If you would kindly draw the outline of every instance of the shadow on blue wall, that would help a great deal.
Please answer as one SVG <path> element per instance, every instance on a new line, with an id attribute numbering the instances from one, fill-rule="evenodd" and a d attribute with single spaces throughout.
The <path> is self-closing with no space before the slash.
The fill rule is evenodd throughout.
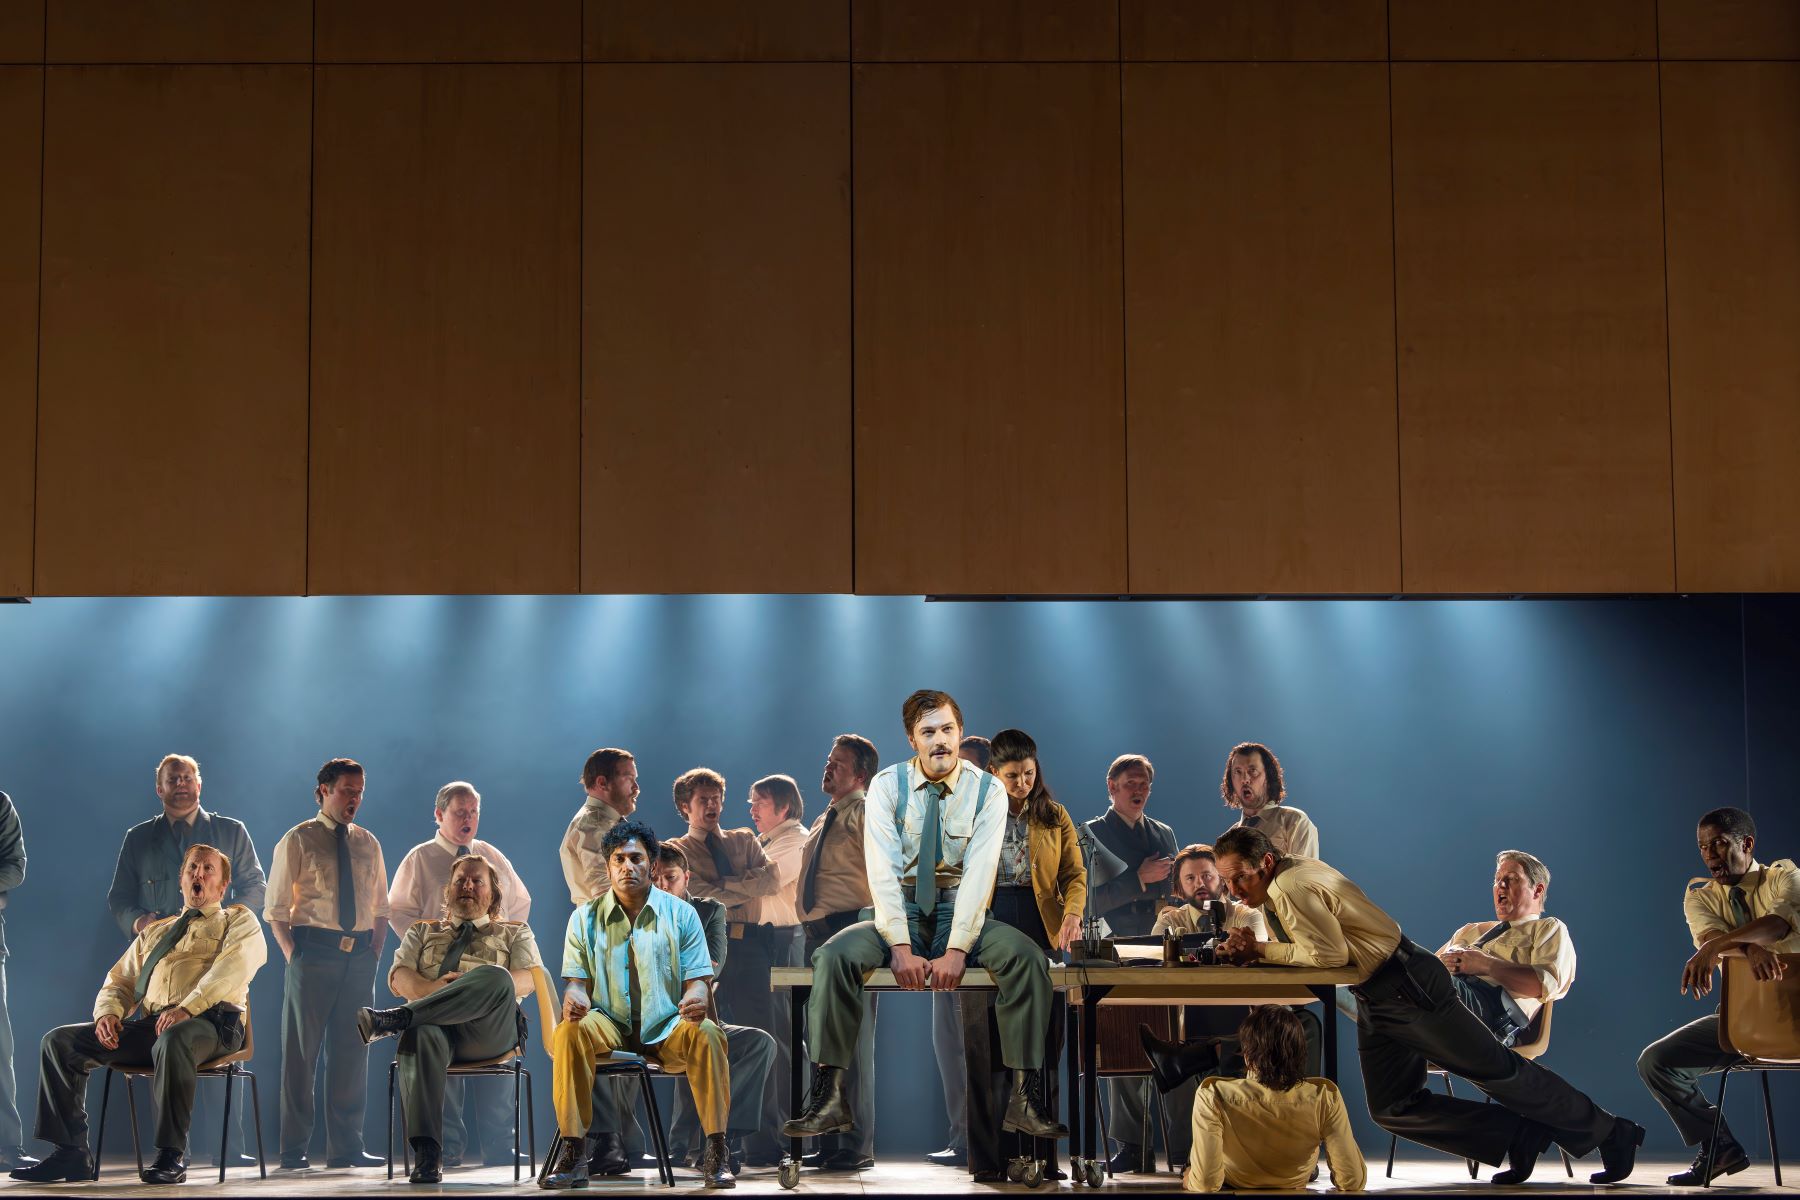
<path id="1" fill-rule="evenodd" d="M 609 743 L 634 749 L 645 785 L 642 811 L 660 831 L 679 832 L 668 784 L 684 768 L 705 763 L 728 776 L 728 822 L 747 824 L 747 784 L 767 772 L 795 774 L 816 810 L 818 770 L 837 732 L 872 736 L 886 761 L 905 753 L 898 704 L 914 687 L 945 687 L 959 698 L 974 733 L 1020 725 L 1041 744 L 1047 778 L 1078 819 L 1103 811 L 1105 766 L 1120 751 L 1146 752 L 1158 767 L 1151 808 L 1186 841 L 1209 839 L 1231 822 L 1216 792 L 1226 747 L 1244 737 L 1268 741 L 1282 757 L 1292 797 L 1321 827 L 1323 857 L 1359 881 L 1418 940 L 1434 946 L 1460 922 L 1489 915 L 1488 880 L 1496 849 L 1525 847 L 1552 865 L 1551 911 L 1568 921 L 1580 950 L 1579 983 L 1559 1010 L 1549 1063 L 1609 1107 L 1647 1124 L 1653 1150 L 1672 1155 L 1676 1139 L 1632 1069 L 1641 1046 L 1702 1010 L 1675 990 L 1689 948 L 1679 909 L 1683 883 L 1701 869 L 1691 840 L 1695 816 L 1715 804 L 1746 804 L 1763 824 L 1764 859 L 1800 850 L 1791 786 L 1800 775 L 1800 604 L 1789 598 L 1554 601 L 928 604 L 911 597 L 694 597 L 51 600 L 0 610 L 0 782 L 21 809 L 30 855 L 29 877 L 5 913 L 21 1104 L 29 1131 L 38 1039 L 49 1026 L 85 1018 L 104 969 L 123 948 L 103 903 L 124 828 L 157 812 L 152 768 L 170 750 L 202 760 L 206 807 L 245 820 L 265 861 L 281 832 L 312 814 L 311 777 L 325 757 L 351 754 L 370 769 L 363 821 L 382 840 L 390 867 L 431 832 L 431 796 L 448 779 L 471 779 L 484 794 L 482 835 L 506 850 L 534 895 L 533 926 L 554 947 L 569 909 L 555 847 L 582 795 L 577 778 L 586 752 Z M 927 1005 L 900 1001 L 882 1006 L 881 1152 L 910 1154 L 943 1144 L 943 1106 L 928 1053 Z M 267 1137 L 277 1136 L 279 954 L 254 985 Z M 370 1145 L 380 1148 L 389 1041 L 371 1061 Z M 1366 1149 L 1386 1143 L 1362 1109 L 1354 1054 L 1345 1052 L 1345 1083 Z M 1732 1116 L 1742 1136 L 1767 1142 L 1747 1085 Z M 548 1071 L 539 1071 L 540 1143 L 549 1140 Z M 1786 1079 L 1778 1103 L 1795 1113 L 1800 1094 Z"/>

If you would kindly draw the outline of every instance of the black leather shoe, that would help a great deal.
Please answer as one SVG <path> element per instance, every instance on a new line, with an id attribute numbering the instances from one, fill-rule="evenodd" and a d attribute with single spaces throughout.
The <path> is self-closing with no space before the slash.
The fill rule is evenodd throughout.
<path id="1" fill-rule="evenodd" d="M 333 1158 L 327 1160 L 327 1168 L 332 1169 L 363 1168 L 377 1168 L 386 1166 L 386 1159 L 362 1152 L 352 1156 Z"/>
<path id="2" fill-rule="evenodd" d="M 407 1177 L 410 1184 L 437 1184 L 443 1181 L 443 1158 L 440 1145 L 436 1140 L 422 1137 L 410 1139 L 415 1157 L 413 1166 Z"/>
<path id="3" fill-rule="evenodd" d="M 375 1040 L 396 1035 L 410 1028 L 412 1023 L 412 1009 L 402 1006 L 397 1008 L 379 1009 L 368 1007 L 359 1008 L 356 1015 L 356 1022 L 359 1035 L 365 1045 Z"/>
<path id="4" fill-rule="evenodd" d="M 1692 1165 L 1685 1171 L 1667 1177 L 1667 1181 L 1671 1186 L 1692 1187 L 1706 1186 L 1721 1176 L 1742 1171 L 1750 1165 L 1748 1154 L 1738 1142 L 1720 1140 L 1710 1174 L 1706 1172 L 1707 1146 L 1702 1144 Z M 1611 1172 L 1600 1172 L 1591 1177 L 1596 1182 L 1615 1182 L 1612 1178 L 1601 1180 L 1599 1175 Z"/>
<path id="5" fill-rule="evenodd" d="M 1607 1138 L 1598 1146 L 1603 1169 L 1590 1175 L 1590 1182 L 1597 1184 L 1609 1184 L 1622 1181 L 1630 1176 L 1634 1170 L 1636 1153 L 1645 1139 L 1645 1130 L 1634 1122 L 1615 1116 L 1615 1123 Z M 1745 1166 L 1748 1162 L 1747 1156 L 1742 1161 Z"/>
<path id="6" fill-rule="evenodd" d="M 854 1127 L 853 1118 L 843 1086 L 843 1068 L 814 1063 L 812 1083 L 801 1112 L 782 1126 L 782 1136 L 790 1138 L 817 1136 L 851 1131 Z"/>
<path id="7" fill-rule="evenodd" d="M 140 1178 L 145 1184 L 156 1185 L 170 1185 L 185 1182 L 187 1175 L 185 1156 L 178 1150 L 160 1146 L 154 1165 L 141 1171 Z"/>
<path id="8" fill-rule="evenodd" d="M 13 1180 L 38 1183 L 88 1181 L 93 1179 L 95 1172 L 94 1162 L 88 1151 L 82 1148 L 58 1146 L 48 1157 L 31 1165 L 15 1168 L 9 1174 Z"/>
<path id="9" fill-rule="evenodd" d="M 1112 1174 L 1156 1174 L 1154 1156 L 1147 1153 L 1143 1147 L 1129 1143 L 1122 1143 L 1120 1149 L 1109 1161 L 1108 1166 Z"/>
<path id="10" fill-rule="evenodd" d="M 869 1169 L 874 1166 L 873 1158 L 865 1156 L 852 1149 L 843 1149 L 826 1156 L 820 1164 L 820 1170 L 827 1172 L 855 1172 Z"/>
<path id="11" fill-rule="evenodd" d="M 625 1154 L 622 1135 L 615 1133 L 591 1134 L 592 1150 L 587 1159 L 588 1172 L 594 1177 L 615 1177 L 630 1174 L 632 1167 Z"/>
<path id="12" fill-rule="evenodd" d="M 1218 1038 L 1191 1039 L 1184 1043 L 1167 1042 L 1155 1037 L 1147 1025 L 1139 1025 L 1139 1038 L 1150 1061 L 1152 1078 L 1160 1093 L 1166 1094 L 1174 1090 L 1187 1080 L 1218 1067 Z"/>
<path id="13" fill-rule="evenodd" d="M 538 1181 L 540 1188 L 551 1190 L 563 1190 L 587 1187 L 589 1180 L 589 1168 L 585 1137 L 563 1137 L 558 1140 L 555 1156 L 546 1161 L 543 1174 Z"/>
<path id="14" fill-rule="evenodd" d="M 37 1165 L 40 1160 L 26 1153 L 22 1147 L 12 1147 L 4 1152 L 0 1152 L 0 1169 L 8 1172 Z"/>
<path id="15" fill-rule="evenodd" d="M 700 1169 L 705 1188 L 710 1190 L 736 1188 L 736 1179 L 730 1169 L 731 1156 L 724 1133 L 707 1134 Z"/>
<path id="16" fill-rule="evenodd" d="M 962 1167 L 967 1165 L 967 1156 L 964 1150 L 951 1146 L 939 1151 L 930 1153 L 925 1156 L 926 1160 L 935 1165 L 947 1167 Z"/>
<path id="17" fill-rule="evenodd" d="M 277 1169 L 289 1171 L 310 1169 L 310 1161 L 305 1153 L 298 1154 L 285 1154 L 281 1155 Z"/>
<path id="18" fill-rule="evenodd" d="M 1003 1131 L 1020 1133 L 1030 1137 L 1058 1139 L 1070 1136 L 1066 1127 L 1043 1114 L 1039 1108 L 1037 1098 L 1041 1091 L 1036 1085 L 1039 1072 L 1034 1070 L 1014 1069 L 1013 1073 L 1013 1086 L 1002 1124 Z"/>
<path id="19" fill-rule="evenodd" d="M 1494 1184 L 1505 1186 L 1522 1184 L 1530 1178 L 1537 1160 L 1553 1143 L 1553 1135 L 1549 1127 L 1522 1117 L 1507 1154 L 1508 1166 L 1491 1177 Z"/>

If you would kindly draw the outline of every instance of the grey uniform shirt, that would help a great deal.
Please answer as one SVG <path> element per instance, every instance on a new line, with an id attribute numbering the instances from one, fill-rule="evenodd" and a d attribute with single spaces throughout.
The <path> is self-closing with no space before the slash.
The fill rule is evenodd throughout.
<path id="1" fill-rule="evenodd" d="M 153 913 L 160 917 L 179 914 L 184 908 L 179 876 L 181 864 L 188 848 L 195 844 L 211 845 L 223 852 L 231 862 L 231 881 L 222 904 L 242 904 L 256 913 L 265 906 L 266 877 L 250 836 L 242 822 L 199 808 L 191 821 L 172 825 L 163 813 L 130 828 L 124 838 L 107 901 L 114 919 L 124 934 L 134 937 L 133 925 L 142 916 Z"/>

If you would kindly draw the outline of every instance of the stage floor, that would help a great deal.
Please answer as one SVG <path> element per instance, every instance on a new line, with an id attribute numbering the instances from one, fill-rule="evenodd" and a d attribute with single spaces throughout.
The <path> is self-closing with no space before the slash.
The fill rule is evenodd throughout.
<path id="1" fill-rule="evenodd" d="M 1520 1189 L 1496 1189 L 1484 1181 L 1471 1182 L 1461 1164 L 1445 1158 L 1400 1159 L 1393 1180 L 1382 1176 L 1386 1156 L 1370 1162 L 1369 1192 L 1511 1195 L 1578 1190 L 1589 1195 L 1697 1193 L 1699 1189 L 1672 1189 L 1661 1183 L 1666 1176 L 1686 1166 L 1687 1161 L 1641 1159 L 1631 1182 L 1620 1188 L 1596 1188 L 1586 1183 L 1586 1171 L 1598 1168 L 1577 1162 L 1575 1181 L 1568 1180 L 1555 1156 L 1543 1159 L 1532 1181 Z M 267 1181 L 259 1181 L 254 1172 L 233 1171 L 222 1188 L 216 1182 L 216 1171 L 191 1171 L 185 1188 L 205 1187 L 211 1195 L 276 1196 L 344 1196 L 391 1190 L 397 1195 L 484 1195 L 515 1188 L 509 1169 L 459 1169 L 448 1173 L 443 1185 L 411 1187 L 398 1175 L 390 1184 L 383 1170 L 311 1170 L 303 1172 L 271 1172 Z M 804 1173 L 796 1195 L 1033 1194 L 1021 1185 L 975 1185 L 965 1172 L 907 1160 L 887 1160 L 871 1171 L 858 1174 Z M 129 1160 L 110 1163 L 97 1184 L 40 1186 L 3 1182 L 4 1195 L 101 1193 L 169 1196 L 172 1189 L 137 1183 Z M 659 1186 L 652 1170 L 628 1178 L 596 1181 L 581 1195 L 647 1196 L 702 1192 L 696 1173 L 678 1170 L 675 1193 Z M 1711 1193 L 1792 1195 L 1800 1190 L 1800 1178 L 1784 1168 L 1788 1186 L 1776 1191 L 1771 1167 L 1759 1163 L 1710 1189 Z M 1175 1175 L 1117 1176 L 1103 1191 L 1145 1194 L 1180 1190 Z M 745 1170 L 733 1195 L 782 1196 L 773 1170 Z M 1088 1194 L 1087 1188 L 1075 1194 L 1066 1182 L 1059 1185 L 1062 1196 Z M 1329 1192 L 1328 1181 L 1321 1180 L 1310 1191 Z M 537 1191 L 528 1176 L 516 1186 Z"/>

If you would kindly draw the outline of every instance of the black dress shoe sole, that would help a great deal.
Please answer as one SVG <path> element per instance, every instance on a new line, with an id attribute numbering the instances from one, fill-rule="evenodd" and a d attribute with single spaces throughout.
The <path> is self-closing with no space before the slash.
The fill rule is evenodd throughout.
<path id="1" fill-rule="evenodd" d="M 187 1180 L 187 1173 L 185 1169 L 178 1172 L 168 1173 L 158 1172 L 154 1170 L 146 1170 L 140 1175 L 141 1182 L 147 1185 L 171 1185 L 183 1183 Z"/>

